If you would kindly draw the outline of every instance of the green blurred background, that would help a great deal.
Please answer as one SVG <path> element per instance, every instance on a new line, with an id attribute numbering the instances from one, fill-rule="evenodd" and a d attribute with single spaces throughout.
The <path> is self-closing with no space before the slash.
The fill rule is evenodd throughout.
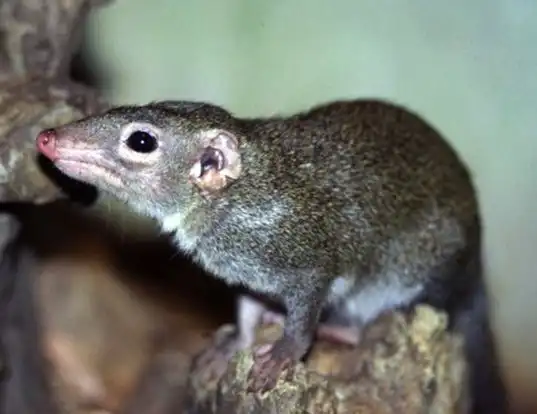
<path id="1" fill-rule="evenodd" d="M 449 1 L 417 0 L 266 0 L 190 0 L 118 0 L 92 14 L 87 42 L 91 55 L 104 78 L 107 95 L 115 102 L 141 103 L 159 98 L 209 100 L 224 105 L 239 115 L 267 115 L 298 110 L 329 99 L 371 96 L 388 98 L 410 106 L 435 125 L 456 147 L 471 167 L 480 195 L 485 222 L 486 258 L 495 299 L 494 310 L 511 375 L 535 382 L 537 369 L 537 274 L 535 270 L 537 251 L 537 196 L 535 169 L 537 165 L 536 113 L 537 103 L 537 2 L 529 0 L 453 0 Z"/>

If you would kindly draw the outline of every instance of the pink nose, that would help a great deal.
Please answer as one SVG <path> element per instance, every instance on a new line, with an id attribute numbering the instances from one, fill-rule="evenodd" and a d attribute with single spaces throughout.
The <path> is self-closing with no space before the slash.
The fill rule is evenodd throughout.
<path id="1" fill-rule="evenodd" d="M 37 148 L 41 153 L 52 161 L 53 161 L 57 158 L 56 147 L 56 133 L 54 129 L 48 129 L 39 133 L 36 139 L 36 144 Z"/>

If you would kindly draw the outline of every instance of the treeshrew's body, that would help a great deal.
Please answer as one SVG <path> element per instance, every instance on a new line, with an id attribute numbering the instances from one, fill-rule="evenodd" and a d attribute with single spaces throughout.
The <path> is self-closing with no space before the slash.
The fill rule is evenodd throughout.
<path id="1" fill-rule="evenodd" d="M 434 130 L 414 115 L 395 106 L 370 101 L 358 104 L 342 102 L 289 118 L 241 121 L 237 126 L 246 138 L 242 152 L 244 169 L 240 180 L 234 183 L 224 197 L 208 201 L 202 200 L 185 215 L 164 217 L 165 228 L 172 231 L 185 228 L 179 222 L 191 223 L 191 230 L 181 230 L 176 240 L 214 274 L 231 283 L 243 284 L 254 290 L 277 296 L 294 296 L 297 289 L 306 289 L 313 279 L 332 280 L 328 297 L 331 303 L 363 292 L 396 301 L 409 300 L 430 277 L 442 277 L 441 265 L 466 246 L 466 232 L 473 224 L 476 214 L 476 204 L 468 175 L 455 154 Z M 365 296 L 363 305 L 352 302 L 350 308 L 372 318 L 383 304 Z M 303 277 L 285 277 L 298 271 Z"/>
<path id="2" fill-rule="evenodd" d="M 260 353 L 257 373 L 259 388 L 273 386 L 275 376 L 287 362 L 299 360 L 310 346 L 322 309 L 353 326 L 361 326 L 385 310 L 410 303 L 426 293 L 430 285 L 449 289 L 456 259 L 475 241 L 473 234 L 478 217 L 476 197 L 468 172 L 450 146 L 425 122 L 405 109 L 384 101 L 336 101 L 293 116 L 243 120 L 214 105 L 188 102 L 164 102 L 120 108 L 54 130 L 54 155 L 41 143 L 42 152 L 47 154 L 65 173 L 114 193 L 140 212 L 155 217 L 172 236 L 181 250 L 191 254 L 204 268 L 231 284 L 244 286 L 283 305 L 287 312 L 283 337 L 268 351 Z M 257 300 L 243 299 L 239 308 L 238 334 L 233 342 L 235 350 L 253 344 L 252 332 L 264 309 Z M 158 147 L 150 151 L 137 151 L 127 139 L 140 129 L 157 137 Z M 81 163 L 89 160 L 101 169 L 88 169 Z"/>

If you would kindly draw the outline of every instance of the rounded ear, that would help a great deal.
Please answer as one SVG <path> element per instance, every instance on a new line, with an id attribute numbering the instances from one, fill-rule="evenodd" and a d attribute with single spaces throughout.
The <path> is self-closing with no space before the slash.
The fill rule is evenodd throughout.
<path id="1" fill-rule="evenodd" d="M 206 132 L 203 141 L 208 143 L 198 157 L 190 171 L 189 178 L 204 194 L 210 193 L 224 189 L 232 182 L 238 179 L 242 171 L 241 158 L 238 141 L 235 135 L 225 130 L 211 130 Z"/>

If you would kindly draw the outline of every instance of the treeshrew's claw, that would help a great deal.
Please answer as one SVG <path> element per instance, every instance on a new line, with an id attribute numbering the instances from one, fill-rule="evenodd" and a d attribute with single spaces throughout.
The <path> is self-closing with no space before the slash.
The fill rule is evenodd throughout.
<path id="1" fill-rule="evenodd" d="M 252 392 L 267 392 L 275 387 L 279 379 L 284 371 L 288 371 L 288 376 L 292 375 L 292 369 L 296 363 L 293 353 L 288 350 L 282 343 L 276 342 L 275 344 L 263 345 L 254 351 L 254 364 L 249 374 L 247 391 Z"/>

